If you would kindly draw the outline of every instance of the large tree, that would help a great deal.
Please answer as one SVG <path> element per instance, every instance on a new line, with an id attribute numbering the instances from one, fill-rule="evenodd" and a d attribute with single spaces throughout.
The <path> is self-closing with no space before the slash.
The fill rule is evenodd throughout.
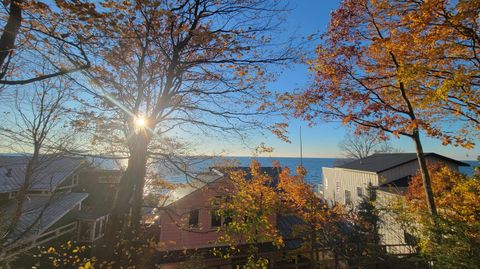
<path id="1" fill-rule="evenodd" d="M 127 168 L 121 180 L 111 220 L 115 224 L 121 222 L 132 207 L 132 225 L 137 226 L 143 195 L 147 160 L 156 156 L 171 157 L 165 150 L 165 145 L 174 141 L 166 134 L 173 129 L 190 137 L 201 136 L 208 134 L 230 134 L 242 136 L 256 128 L 268 128 L 268 124 L 259 116 L 266 113 L 258 104 L 271 96 L 264 88 L 265 82 L 271 78 L 265 72 L 268 65 L 284 63 L 291 57 L 288 51 L 272 45 L 270 34 L 276 27 L 282 8 L 276 1 L 235 1 L 231 0 L 217 1 L 206 0 L 164 1 L 157 0 L 139 1 L 101 2 L 103 22 L 94 28 L 97 36 L 104 36 L 99 46 L 93 48 L 95 65 L 85 73 L 90 83 L 78 78 L 78 83 L 87 91 L 94 94 L 96 102 L 83 112 L 86 120 L 78 120 L 77 125 L 82 127 L 89 126 L 95 130 L 93 141 L 98 148 L 107 149 L 106 145 L 128 158 Z"/>
<path id="2" fill-rule="evenodd" d="M 93 37 L 88 31 L 84 31 L 84 22 L 93 20 L 97 15 L 93 5 L 77 1 L 73 4 L 69 1 L 34 1 L 12 0 L 3 2 L 0 14 L 0 85 L 21 85 L 71 73 L 90 67 L 90 62 L 84 49 L 84 44 L 92 41 Z M 80 21 L 77 14 L 82 14 Z"/>
<path id="3" fill-rule="evenodd" d="M 317 57 L 310 62 L 315 75 L 315 83 L 311 88 L 297 95 L 287 94 L 281 99 L 295 109 L 295 115 L 314 122 L 319 117 L 327 120 L 340 119 L 346 124 L 354 124 L 359 132 L 376 130 L 380 137 L 390 133 L 396 136 L 402 135 L 411 138 L 415 145 L 429 210 L 432 215 L 437 215 L 421 140 L 421 132 L 433 137 L 442 139 L 443 143 L 461 145 L 468 148 L 474 146 L 467 133 L 478 135 L 478 56 L 478 45 L 475 40 L 478 27 L 475 23 L 478 5 L 471 1 L 460 1 L 453 3 L 449 1 L 359 1 L 345 0 L 332 15 L 328 30 L 317 50 Z M 450 124 L 453 118 L 456 124 Z M 473 124 L 475 128 L 468 128 Z"/>

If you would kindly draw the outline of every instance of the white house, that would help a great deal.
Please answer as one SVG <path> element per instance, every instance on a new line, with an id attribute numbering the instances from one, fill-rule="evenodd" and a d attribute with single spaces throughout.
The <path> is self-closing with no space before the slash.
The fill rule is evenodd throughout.
<path id="1" fill-rule="evenodd" d="M 377 153 L 363 159 L 355 160 L 333 168 L 322 168 L 323 176 L 323 196 L 325 200 L 331 204 L 338 203 L 349 205 L 355 207 L 366 193 L 366 189 L 370 183 L 377 188 L 377 201 L 380 203 L 388 203 L 394 197 L 398 195 L 402 195 L 408 186 L 409 179 L 418 173 L 419 164 L 415 153 Z M 410 240 L 410 235 L 393 222 L 389 216 L 382 216 L 384 224 L 380 231 L 382 238 L 383 244 L 390 245 L 404 244 Z M 468 164 L 434 153 L 425 153 L 427 162 L 432 163 L 442 162 L 454 170 L 458 170 L 459 166 L 469 166 Z M 404 252 L 409 250 L 402 248 L 392 248 L 388 250 L 391 252 Z"/>

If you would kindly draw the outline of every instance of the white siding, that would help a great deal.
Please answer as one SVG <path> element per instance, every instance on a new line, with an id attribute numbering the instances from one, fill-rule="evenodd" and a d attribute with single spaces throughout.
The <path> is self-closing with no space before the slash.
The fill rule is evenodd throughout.
<path id="1" fill-rule="evenodd" d="M 351 191 L 352 203 L 357 204 L 360 198 L 357 194 L 357 187 L 361 187 L 363 190 L 363 194 L 366 194 L 366 189 L 369 183 L 375 186 L 378 185 L 378 175 L 374 173 L 370 172 L 359 171 L 340 168 L 322 168 L 323 177 L 323 192 L 324 198 L 328 201 L 334 201 L 338 203 L 345 203 L 345 190 Z"/>
<path id="2" fill-rule="evenodd" d="M 323 194 L 325 199 L 330 202 L 345 203 L 345 190 L 350 191 L 353 204 L 357 206 L 361 198 L 357 194 L 357 187 L 362 187 L 364 196 L 367 192 L 366 189 L 369 183 L 375 186 L 393 181 L 408 176 L 416 175 L 418 171 L 418 162 L 415 160 L 380 173 L 362 171 L 339 168 L 322 168 L 323 178 Z M 387 213 L 381 216 L 383 223 L 380 229 L 381 240 L 383 244 L 387 245 L 387 251 L 391 253 L 412 253 L 415 249 L 405 245 L 405 236 L 403 227 L 397 223 L 392 215 Z M 398 195 L 379 190 L 377 193 L 377 206 L 383 207 L 389 205 Z M 441 159 L 430 156 L 426 158 L 428 163 L 442 162 L 448 165 L 450 169 L 458 170 L 458 166 L 455 163 L 447 162 Z"/>
<path id="3" fill-rule="evenodd" d="M 387 247 L 387 252 L 392 253 L 399 254 L 414 253 L 415 251 L 414 247 L 406 246 L 405 235 L 405 229 L 397 222 L 392 214 L 387 211 L 382 210 L 383 214 L 381 216 L 382 223 L 380 226 L 379 232 L 381 241 L 381 243 Z M 392 204 L 400 196 L 389 192 L 378 190 L 377 193 L 377 197 L 376 206 L 380 208 L 385 208 L 392 205 Z"/>

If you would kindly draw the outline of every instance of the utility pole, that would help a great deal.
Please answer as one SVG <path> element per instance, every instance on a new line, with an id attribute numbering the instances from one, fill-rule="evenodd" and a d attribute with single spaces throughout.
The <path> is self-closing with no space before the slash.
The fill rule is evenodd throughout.
<path id="1" fill-rule="evenodd" d="M 302 137 L 302 130 L 300 125 L 300 164 L 303 168 L 303 152 Z"/>

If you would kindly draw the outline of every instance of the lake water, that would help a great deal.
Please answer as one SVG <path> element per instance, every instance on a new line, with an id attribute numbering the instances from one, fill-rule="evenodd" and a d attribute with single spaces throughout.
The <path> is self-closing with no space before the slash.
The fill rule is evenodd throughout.
<path id="1" fill-rule="evenodd" d="M 333 167 L 346 161 L 345 159 L 325 158 L 303 158 L 303 166 L 307 169 L 308 173 L 306 179 L 309 182 L 314 185 L 322 184 L 322 167 Z M 296 166 L 300 165 L 300 158 L 276 157 L 257 157 L 256 160 L 264 167 L 273 166 L 274 161 L 278 161 L 282 167 L 288 166 L 290 168 L 294 171 Z M 206 171 L 209 167 L 221 162 L 222 162 L 219 158 L 215 158 L 196 163 L 190 167 L 188 167 L 188 170 L 194 172 Z M 184 183 L 186 180 L 185 175 L 171 170 L 164 170 L 160 172 L 164 178 L 173 183 Z M 249 157 L 227 157 L 223 160 L 230 161 L 236 161 L 238 166 L 249 166 L 253 158 Z M 468 175 L 473 174 L 474 166 L 478 166 L 479 162 L 477 161 L 463 161 L 471 165 L 468 167 L 460 167 L 460 171 Z"/>

